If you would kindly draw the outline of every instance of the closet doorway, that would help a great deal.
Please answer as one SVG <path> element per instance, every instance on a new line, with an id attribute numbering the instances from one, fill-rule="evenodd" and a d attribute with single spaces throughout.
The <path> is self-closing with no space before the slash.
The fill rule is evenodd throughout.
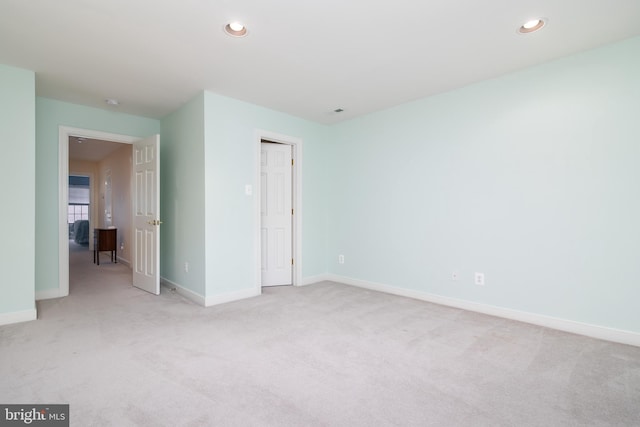
<path id="1" fill-rule="evenodd" d="M 302 285 L 302 178 L 303 148 L 301 139 L 264 130 L 256 130 L 256 174 L 258 181 L 254 199 L 256 232 L 255 240 L 257 273 L 256 283 L 261 292 L 262 286 L 292 285 L 297 286 Z M 282 212 L 283 223 L 268 224 L 265 217 L 274 209 Z M 278 269 L 279 265 L 282 269 L 272 277 L 265 269 Z M 268 163 L 280 165 L 273 169 L 269 168 Z M 269 185 L 277 180 L 281 180 L 280 185 Z M 270 149 L 265 147 L 271 147 L 276 152 L 269 154 Z M 251 194 L 251 188 L 247 188 L 247 194 Z M 271 227 L 271 234 L 267 229 Z M 281 233 L 276 229 L 283 229 Z M 276 240 L 280 245 L 275 245 Z"/>

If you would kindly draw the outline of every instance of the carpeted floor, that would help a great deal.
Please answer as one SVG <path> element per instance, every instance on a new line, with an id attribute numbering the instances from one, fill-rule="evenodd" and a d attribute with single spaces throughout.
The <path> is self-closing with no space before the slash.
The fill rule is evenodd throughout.
<path id="1" fill-rule="evenodd" d="M 107 262 L 95 267 L 89 251 L 73 251 L 69 297 L 38 302 L 39 321 L 0 327 L 0 403 L 70 403 L 71 426 L 545 426 L 640 426 L 640 348 L 615 344 L 479 314 L 327 282 L 299 288 L 289 287 L 267 288 L 260 297 L 208 308 L 200 307 L 165 289 L 157 297 L 131 287 L 131 271 L 125 266 Z"/>

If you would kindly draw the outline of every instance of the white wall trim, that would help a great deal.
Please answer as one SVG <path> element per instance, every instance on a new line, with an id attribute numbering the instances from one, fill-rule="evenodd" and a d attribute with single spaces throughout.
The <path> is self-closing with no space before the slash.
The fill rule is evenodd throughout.
<path id="1" fill-rule="evenodd" d="M 251 288 L 239 291 L 235 291 L 222 294 L 205 297 L 199 294 L 165 278 L 161 278 L 161 285 L 171 289 L 175 289 L 178 294 L 195 303 L 201 306 L 208 307 L 261 295 L 261 289 Z"/>
<path id="2" fill-rule="evenodd" d="M 119 256 L 117 256 L 117 260 L 119 264 L 120 263 L 130 268 L 131 269 L 132 267 L 130 261 Z"/>
<path id="3" fill-rule="evenodd" d="M 59 143 L 58 166 L 59 176 L 58 180 L 59 188 L 58 192 L 59 196 L 59 250 L 59 279 L 58 296 L 67 296 L 69 291 L 69 261 L 67 211 L 68 207 L 68 176 L 69 172 L 68 149 L 68 142 L 69 138 L 72 134 L 72 129 L 59 126 Z"/>
<path id="4" fill-rule="evenodd" d="M 180 285 L 165 278 L 160 277 L 160 282 L 161 286 L 164 286 L 170 289 L 174 289 L 178 294 L 195 303 L 201 306 L 205 306 L 205 297 L 190 290 Z"/>
<path id="5" fill-rule="evenodd" d="M 292 157 L 294 161 L 294 166 L 292 175 L 293 189 L 293 207 L 294 211 L 292 237 L 292 251 L 294 260 L 292 283 L 296 287 L 302 285 L 302 220 L 303 216 L 302 203 L 302 176 L 303 154 L 303 141 L 298 138 L 259 129 L 255 131 L 256 144 L 255 153 L 256 182 L 254 184 L 254 254 L 256 270 L 256 276 L 255 281 L 257 289 L 261 289 L 261 254 L 260 235 L 261 215 L 260 211 L 261 191 L 260 179 L 261 175 L 261 143 L 263 139 L 292 146 Z"/>
<path id="6" fill-rule="evenodd" d="M 214 295 L 206 297 L 205 306 L 208 307 L 244 299 L 253 297 L 261 295 L 261 289 L 257 289 L 254 287 L 239 291 L 235 291 L 222 294 Z"/>
<path id="7" fill-rule="evenodd" d="M 36 301 L 51 299 L 57 298 L 61 297 L 59 288 L 54 288 L 56 289 L 50 289 L 38 291 L 35 293 L 35 297 Z"/>
<path id="8" fill-rule="evenodd" d="M 0 313 L 0 325 L 6 325 L 23 322 L 37 320 L 37 311 L 34 307 L 33 309 L 21 311 L 12 312 L 4 313 Z"/>
<path id="9" fill-rule="evenodd" d="M 59 260 L 59 284 L 58 297 L 63 297 L 69 295 L 69 265 L 68 240 L 67 209 L 68 201 L 69 149 L 68 145 L 69 137 L 76 136 L 93 139 L 107 140 L 109 141 L 130 144 L 132 144 L 142 138 L 137 137 L 86 129 L 63 126 L 59 126 L 58 173 L 59 214 L 59 252 L 58 256 Z"/>
<path id="10" fill-rule="evenodd" d="M 305 286 L 313 284 L 324 281 L 336 281 L 333 279 L 337 276 L 333 276 L 329 274 L 322 274 L 315 276 L 311 276 L 303 278 L 300 284 L 301 286 Z"/>
<path id="11" fill-rule="evenodd" d="M 640 346 L 640 333 L 622 330 L 584 323 L 532 313 L 447 297 L 414 290 L 405 289 L 383 284 L 329 274 L 327 280 L 367 289 L 421 300 L 438 304 L 523 322 L 558 330 L 604 340 L 635 346 Z"/>

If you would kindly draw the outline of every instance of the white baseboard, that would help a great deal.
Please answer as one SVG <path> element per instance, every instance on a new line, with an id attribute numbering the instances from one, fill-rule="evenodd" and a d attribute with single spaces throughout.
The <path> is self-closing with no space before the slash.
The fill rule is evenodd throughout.
<path id="1" fill-rule="evenodd" d="M 61 295 L 60 289 L 58 288 L 54 288 L 56 289 L 50 289 L 38 291 L 35 292 L 35 297 L 36 301 L 58 298 L 68 295 Z"/>
<path id="2" fill-rule="evenodd" d="M 418 291 L 399 288 L 393 286 L 336 275 L 329 274 L 325 280 L 333 281 L 349 285 L 367 289 L 425 301 L 452 307 L 523 322 L 590 337 L 640 347 L 640 333 L 611 328 L 526 312 L 442 296 Z"/>
<path id="3" fill-rule="evenodd" d="M 131 264 L 129 260 L 122 258 L 118 256 L 117 259 L 118 263 L 120 263 L 127 266 L 127 267 L 131 268 Z"/>
<path id="4" fill-rule="evenodd" d="M 225 303 L 239 300 L 261 295 L 261 288 L 252 287 L 254 288 L 245 289 L 245 290 L 230 292 L 222 294 L 206 297 L 205 305 L 207 307 Z"/>
<path id="5" fill-rule="evenodd" d="M 161 285 L 174 289 L 177 293 L 186 298 L 199 305 L 207 307 L 243 299 L 261 295 L 261 288 L 250 288 L 245 290 L 237 291 L 205 297 L 165 278 L 161 278 Z"/>
<path id="6" fill-rule="evenodd" d="M 164 278 L 161 278 L 161 285 L 175 290 L 178 294 L 195 303 L 202 306 L 205 306 L 205 297 L 192 291 L 177 284 L 176 283 Z"/>
<path id="7" fill-rule="evenodd" d="M 298 286 L 305 286 L 316 283 L 329 280 L 333 280 L 331 275 L 327 274 L 320 274 L 322 275 L 312 276 L 302 278 L 301 282 Z"/>
<path id="8" fill-rule="evenodd" d="M 0 325 L 6 325 L 23 322 L 37 320 L 37 311 L 35 307 L 33 309 L 14 312 L 4 313 L 0 313 Z"/>

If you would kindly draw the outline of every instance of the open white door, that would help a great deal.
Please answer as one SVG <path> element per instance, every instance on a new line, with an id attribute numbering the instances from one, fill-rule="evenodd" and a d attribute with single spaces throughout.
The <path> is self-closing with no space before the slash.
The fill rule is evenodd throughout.
<path id="1" fill-rule="evenodd" d="M 262 272 L 261 281 L 262 286 L 292 285 L 292 150 L 291 145 L 262 142 L 261 147 L 261 241 Z"/>
<path id="2" fill-rule="evenodd" d="M 159 258 L 159 227 L 160 223 L 159 216 L 160 205 L 159 196 L 159 170 L 160 166 L 159 151 L 159 135 L 155 135 L 133 143 L 133 169 L 134 183 L 133 196 L 134 204 L 133 208 L 134 222 L 133 285 L 148 292 L 159 295 L 160 291 Z"/>

